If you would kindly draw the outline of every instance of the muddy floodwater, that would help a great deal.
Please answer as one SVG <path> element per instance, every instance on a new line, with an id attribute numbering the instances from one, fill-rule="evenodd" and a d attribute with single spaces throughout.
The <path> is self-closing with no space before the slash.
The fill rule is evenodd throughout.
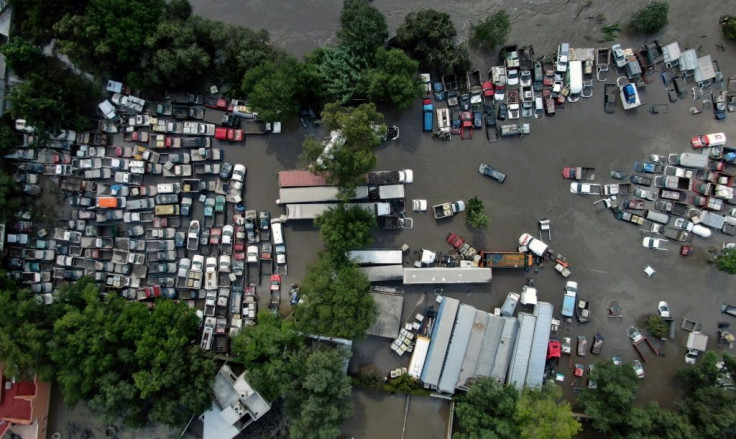
<path id="1" fill-rule="evenodd" d="M 647 313 L 655 313 L 658 301 L 667 300 L 677 323 L 684 317 L 700 321 L 713 349 L 717 321 L 729 318 L 718 313 L 722 303 L 732 300 L 735 280 L 705 264 L 706 247 L 735 239 L 715 231 L 709 240 L 695 239 L 695 255 L 687 258 L 678 255 L 679 248 L 670 242 L 670 251 L 658 252 L 642 248 L 639 227 L 618 221 L 591 203 L 598 198 L 569 194 L 569 181 L 561 178 L 562 166 L 595 166 L 598 183 L 614 182 L 606 176 L 614 169 L 631 172 L 631 164 L 650 155 L 690 151 L 689 140 L 694 135 L 721 131 L 736 139 L 736 112 L 723 122 L 715 121 L 711 112 L 690 116 L 691 96 L 670 104 L 661 81 L 656 76 L 641 96 L 646 105 L 626 113 L 619 105 L 612 116 L 603 112 L 603 82 L 595 82 L 594 97 L 565 105 L 556 116 L 522 120 L 531 124 L 531 135 L 488 144 L 483 130 L 475 132 L 472 140 L 434 141 L 421 130 L 421 102 L 402 112 L 383 109 L 386 120 L 401 127 L 401 139 L 379 147 L 377 169 L 414 169 L 414 182 L 406 187 L 408 205 L 413 198 L 427 199 L 430 204 L 478 196 L 485 204 L 491 225 L 484 233 L 470 228 L 462 215 L 439 223 L 427 213 L 409 213 L 415 228 L 399 232 L 376 231 L 376 248 L 397 248 L 406 242 L 413 251 L 424 248 L 447 252 L 446 236 L 450 231 L 461 234 L 479 250 L 514 250 L 520 234 L 528 232 L 536 236 L 539 218 L 551 219 L 551 247 L 568 258 L 582 297 L 592 299 L 592 321 L 586 325 L 573 324 L 566 336 L 602 334 L 607 338 L 601 355 L 574 360 L 586 365 L 618 355 L 628 362 L 638 358 L 627 339 L 626 328 Z M 593 19 L 601 14 L 607 24 L 625 21 L 640 2 L 593 1 L 589 8 L 583 1 L 460 1 L 376 0 L 371 3 L 385 14 L 392 34 L 408 12 L 430 7 L 451 14 L 461 39 L 466 39 L 470 21 L 480 19 L 499 8 L 507 9 L 513 23 L 508 42 L 533 45 L 537 56 L 554 51 L 558 43 L 566 41 L 573 47 L 603 47 L 612 43 L 599 43 L 601 26 Z M 342 2 L 337 0 L 269 1 L 191 0 L 196 15 L 270 31 L 272 42 L 298 57 L 323 44 L 335 42 Z M 449 404 L 443 400 L 412 397 L 407 409 L 405 396 L 354 391 L 355 415 L 345 423 L 343 432 L 355 438 L 440 438 L 446 435 Z M 245 146 L 226 146 L 226 161 L 248 165 L 246 203 L 249 208 L 280 213 L 276 175 L 279 170 L 305 168 L 298 159 L 305 134 L 323 135 L 313 128 L 304 129 L 297 121 L 285 121 L 284 134 L 249 138 Z M 678 40 L 681 48 L 698 48 L 700 56 L 711 54 L 727 77 L 736 73 L 736 45 L 724 41 L 717 23 L 719 15 L 736 12 L 732 2 L 721 0 L 707 2 L 707 8 L 687 0 L 670 0 L 670 24 L 654 38 L 665 44 Z M 519 291 L 527 278 L 534 278 L 540 299 L 554 304 L 558 319 L 565 280 L 548 265 L 536 271 L 496 270 L 491 285 L 444 286 L 443 293 L 486 311 L 500 306 L 508 291 Z M 677 328 L 675 340 L 654 343 L 663 356 L 658 357 L 646 350 L 645 376 L 638 393 L 639 402 L 655 401 L 673 408 L 681 396 L 672 379 L 675 369 L 684 366 L 686 332 Z M 284 283 L 299 282 L 321 244 L 317 230 L 307 221 L 287 223 L 285 231 L 290 269 Z M 389 350 L 390 340 L 371 337 L 357 343 L 350 369 L 368 368 L 386 374 L 390 369 L 408 365 L 408 357 L 399 358 Z M 434 297 L 434 287 L 407 287 L 402 318 L 407 319 L 423 293 L 429 303 Z M 477 174 L 479 162 L 489 163 L 509 175 L 503 186 Z M 575 404 L 573 376 L 565 358 L 558 369 L 567 377 L 561 385 L 566 396 Z M 495 60 L 495 54 L 471 52 L 473 63 L 485 73 Z M 606 318 L 610 300 L 617 300 L 623 309 L 623 319 L 614 321 Z M 621 36 L 623 47 L 637 47 L 653 38 Z M 668 104 L 655 115 L 648 112 L 652 104 Z M 650 279 L 642 271 L 647 264 L 658 272 Z M 612 70 L 607 79 L 614 83 L 617 75 Z M 725 52 L 716 47 L 725 42 Z"/>

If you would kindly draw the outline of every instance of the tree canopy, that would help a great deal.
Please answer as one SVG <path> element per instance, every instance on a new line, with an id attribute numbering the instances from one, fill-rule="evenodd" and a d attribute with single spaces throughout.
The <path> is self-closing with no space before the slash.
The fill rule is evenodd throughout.
<path id="1" fill-rule="evenodd" d="M 250 383 L 269 401 L 273 401 L 283 396 L 290 382 L 292 357 L 301 347 L 303 343 L 302 336 L 293 329 L 293 321 L 283 319 L 279 316 L 268 311 L 261 311 L 258 315 L 258 324 L 244 328 L 234 339 L 231 348 L 232 355 L 244 362 Z"/>
<path id="2" fill-rule="evenodd" d="M 343 422 L 353 411 L 350 380 L 343 370 L 343 366 L 351 354 L 342 348 L 330 348 L 317 345 L 309 349 L 302 350 L 294 363 L 296 374 L 289 383 L 284 406 L 285 412 L 290 419 L 290 437 L 308 439 L 321 439 L 338 437 Z"/>
<path id="3" fill-rule="evenodd" d="M 475 228 L 483 230 L 487 229 L 490 223 L 490 220 L 485 213 L 485 207 L 482 201 L 477 196 L 473 196 L 468 202 L 466 215 L 468 223 Z"/>
<path id="4" fill-rule="evenodd" d="M 274 62 L 267 61 L 247 71 L 243 80 L 242 90 L 248 98 L 249 103 L 259 115 L 259 117 L 268 122 L 291 119 L 298 114 L 300 103 L 300 97 L 304 96 L 302 89 L 303 85 L 306 81 L 303 77 L 304 65 L 299 63 L 295 58 L 287 57 L 282 59 L 278 59 Z"/>
<path id="5" fill-rule="evenodd" d="M 570 404 L 563 399 L 560 387 L 556 383 L 549 382 L 540 389 L 525 389 L 517 403 L 515 418 L 520 428 L 519 438 L 524 439 L 550 438 L 561 439 L 572 439 L 582 428 L 580 422 L 573 418 Z"/>
<path id="6" fill-rule="evenodd" d="M 461 396 L 458 400 L 455 411 L 461 431 L 452 436 L 456 439 L 491 438 L 506 439 L 514 439 L 519 437 L 519 427 L 515 421 L 514 417 L 519 394 L 514 386 L 504 386 L 491 377 L 482 377 L 476 379 L 470 387 L 467 393 Z"/>
<path id="7" fill-rule="evenodd" d="M 342 44 L 349 48 L 351 52 L 368 60 L 372 59 L 378 48 L 382 47 L 388 36 L 388 30 L 385 18 L 381 12 L 364 0 L 345 0 L 340 17 L 341 27 L 337 32 Z"/>
<path id="8" fill-rule="evenodd" d="M 359 206 L 347 207 L 343 202 L 334 207 L 330 209 L 315 219 L 314 223 L 320 230 L 320 235 L 330 256 L 337 262 L 342 262 L 346 260 L 345 253 L 350 250 L 365 248 L 373 242 L 372 231 L 378 225 L 374 214 Z"/>
<path id="9" fill-rule="evenodd" d="M 329 182 L 335 184 L 347 192 L 352 191 L 363 179 L 365 174 L 372 169 L 377 160 L 374 150 L 381 142 L 381 136 L 386 132 L 382 114 L 378 112 L 374 104 L 363 104 L 357 107 L 343 107 L 336 103 L 326 105 L 322 117 L 325 128 L 331 131 L 339 131 L 339 136 L 330 152 L 332 159 L 321 160 L 321 165 L 316 165 L 317 159 L 322 155 L 325 145 L 313 137 L 308 137 L 303 144 L 304 151 L 303 156 L 307 161 L 314 164 L 314 170 L 319 173 L 323 173 Z"/>
<path id="10" fill-rule="evenodd" d="M 34 44 L 41 46 L 48 44 L 56 35 L 54 31 L 54 24 L 67 14 L 74 15 L 83 14 L 90 0 L 11 0 L 8 2 L 14 6 L 13 14 L 12 31 L 15 38 L 19 37 L 30 41 Z"/>
<path id="11" fill-rule="evenodd" d="M 400 108 L 406 108 L 413 104 L 422 93 L 422 85 L 418 79 L 418 62 L 411 59 L 402 50 L 396 49 L 387 50 L 381 47 L 377 51 L 375 57 L 375 67 L 367 72 L 362 79 L 364 83 L 362 87 L 367 98 L 374 102 L 381 102 L 392 103 Z"/>
<path id="12" fill-rule="evenodd" d="M 308 266 L 307 272 L 300 286 L 300 291 L 303 302 L 295 309 L 294 314 L 298 329 L 307 333 L 351 339 L 361 338 L 376 319 L 376 306 L 369 292 L 370 283 L 364 273 L 351 263 L 333 267 L 331 259 L 321 252 L 316 261 Z"/>
<path id="13" fill-rule="evenodd" d="M 23 204 L 22 196 L 16 182 L 10 174 L 0 169 L 0 219 L 6 219 L 10 217 L 20 210 Z"/>
<path id="14" fill-rule="evenodd" d="M 499 46 L 505 43 L 510 29 L 510 21 L 508 15 L 505 10 L 499 10 L 477 23 L 471 24 L 470 35 L 470 42 L 477 47 L 486 47 L 490 48 Z"/>
<path id="15" fill-rule="evenodd" d="M 420 11 L 407 14 L 403 24 L 399 26 L 395 40 L 397 45 L 420 62 L 420 66 L 424 69 L 437 69 L 444 73 L 455 70 L 464 71 L 470 66 L 469 55 L 464 44 L 456 45 L 454 39 L 457 34 L 456 30 L 449 14 L 430 9 Z"/>
<path id="16" fill-rule="evenodd" d="M 144 41 L 148 35 L 152 34 L 165 10 L 165 0 L 90 0 L 83 14 L 67 15 L 61 18 L 53 27 L 59 36 L 58 47 L 61 52 L 68 54 L 78 67 L 95 72 L 105 72 L 115 75 L 124 75 L 136 67 L 144 52 Z"/>
<path id="17" fill-rule="evenodd" d="M 720 23 L 723 33 L 725 37 L 733 41 L 736 41 L 736 16 L 727 15 L 720 18 Z"/>
<path id="18" fill-rule="evenodd" d="M 736 249 L 727 249 L 722 250 L 715 260 L 716 266 L 718 270 L 725 272 L 729 274 L 736 274 Z"/>
<path id="19" fill-rule="evenodd" d="M 669 4 L 662 1 L 654 1 L 647 5 L 642 7 L 634 14 L 629 23 L 629 29 L 634 32 L 648 34 L 652 34 L 657 32 L 667 25 L 668 19 Z"/>
<path id="20" fill-rule="evenodd" d="M 585 413 L 592 417 L 592 423 L 593 427 L 612 437 L 619 437 L 627 433 L 627 427 L 630 421 L 635 394 L 638 384 L 638 380 L 632 367 L 628 365 L 618 366 L 609 361 L 597 363 L 594 370 L 590 372 L 589 379 L 596 382 L 596 389 L 584 388 L 577 401 L 582 404 Z"/>

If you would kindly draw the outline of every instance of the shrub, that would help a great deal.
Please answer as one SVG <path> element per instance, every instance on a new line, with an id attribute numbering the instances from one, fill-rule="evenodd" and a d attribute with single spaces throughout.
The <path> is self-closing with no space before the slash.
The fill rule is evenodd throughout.
<path id="1" fill-rule="evenodd" d="M 720 22 L 724 36 L 732 41 L 736 41 L 736 17 L 734 16 L 729 15 L 721 17 Z"/>
<path id="2" fill-rule="evenodd" d="M 494 47 L 505 43 L 510 29 L 510 21 L 508 15 L 505 10 L 499 10 L 485 19 L 476 24 L 471 24 L 471 28 L 470 43 L 477 47 Z"/>
<path id="3" fill-rule="evenodd" d="M 669 7 L 668 3 L 655 1 L 646 6 L 643 7 L 636 12 L 629 23 L 629 29 L 634 32 L 639 33 L 650 34 L 655 33 L 662 29 L 668 22 L 668 13 Z"/>
<path id="4" fill-rule="evenodd" d="M 655 315 L 650 315 L 646 321 L 646 325 L 647 329 L 654 337 L 658 338 L 662 338 L 666 336 L 669 330 L 669 326 L 661 316 Z"/>

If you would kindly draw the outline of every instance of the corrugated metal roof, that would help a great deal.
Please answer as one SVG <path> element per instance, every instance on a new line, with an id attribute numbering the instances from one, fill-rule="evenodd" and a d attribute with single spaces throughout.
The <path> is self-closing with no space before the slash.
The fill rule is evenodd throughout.
<path id="1" fill-rule="evenodd" d="M 491 282 L 492 276 L 491 268 L 461 268 L 434 267 L 430 268 L 405 268 L 404 273 L 403 284 L 437 284 L 460 283 L 486 283 Z"/>
<path id="2" fill-rule="evenodd" d="M 698 58 L 698 65 L 694 73 L 695 80 L 698 82 L 706 81 L 715 78 L 715 72 L 712 61 L 710 55 Z"/>
<path id="3" fill-rule="evenodd" d="M 674 42 L 667 45 L 662 49 L 663 55 L 663 61 L 666 63 L 671 63 L 676 62 L 680 59 L 681 53 L 680 48 L 678 42 Z"/>
<path id="4" fill-rule="evenodd" d="M 513 354 L 509 368 L 507 383 L 515 386 L 519 389 L 523 388 L 526 377 L 534 334 L 534 330 L 536 325 L 536 317 L 530 314 L 524 313 L 519 313 L 518 317 L 520 324 L 519 335 L 514 349 Z"/>
<path id="5" fill-rule="evenodd" d="M 312 187 L 292 187 L 279 189 L 279 197 L 277 204 L 298 203 L 323 202 L 339 201 L 339 189 L 334 186 L 314 186 Z M 357 186 L 352 200 L 368 199 L 368 186 Z"/>
<path id="6" fill-rule="evenodd" d="M 357 250 L 349 251 L 347 255 L 350 260 L 355 263 L 361 265 L 388 265 L 397 264 L 399 265 L 403 263 L 403 253 L 401 250 L 383 249 L 377 249 L 373 250 Z"/>
<path id="7" fill-rule="evenodd" d="M 475 318 L 475 308 L 468 305 L 460 304 L 455 325 L 450 342 L 441 376 L 438 387 L 441 392 L 449 393 L 453 393 L 455 389 L 457 380 L 459 375 Z"/>
<path id="8" fill-rule="evenodd" d="M 369 281 L 374 282 L 388 281 L 401 280 L 403 277 L 403 272 L 404 268 L 403 265 L 382 265 L 378 266 L 357 267 L 367 275 Z"/>
<path id="9" fill-rule="evenodd" d="M 429 350 L 422 374 L 421 380 L 427 387 L 436 388 L 438 385 L 454 323 L 459 305 L 459 301 L 448 297 L 444 297 L 438 311 L 438 316 L 433 328 Z"/>
<path id="10" fill-rule="evenodd" d="M 489 319 L 482 344 L 478 362 L 474 372 L 474 376 L 491 376 L 497 352 L 506 321 L 503 317 L 495 315 L 489 315 Z M 505 372 L 504 375 L 502 379 L 505 379 Z"/>
<path id="11" fill-rule="evenodd" d="M 468 342 L 462 364 L 461 370 L 456 383 L 456 387 L 465 388 L 468 384 L 468 380 L 476 375 L 476 370 L 487 330 L 490 316 L 487 312 L 476 310 Z"/>
<path id="12" fill-rule="evenodd" d="M 519 319 L 512 317 L 497 317 L 504 320 L 504 324 L 500 338 L 496 346 L 496 350 L 490 376 L 503 383 L 506 378 L 512 356 L 515 348 L 520 327 Z"/>
<path id="13" fill-rule="evenodd" d="M 535 308 L 536 322 L 526 378 L 526 386 L 531 387 L 538 387 L 542 385 L 546 361 L 546 357 L 554 308 L 550 303 L 543 302 L 539 302 Z"/>
<path id="14" fill-rule="evenodd" d="M 695 69 L 698 65 L 697 54 L 695 49 L 689 49 L 681 53 L 681 58 L 679 63 L 681 71 L 690 71 Z"/>

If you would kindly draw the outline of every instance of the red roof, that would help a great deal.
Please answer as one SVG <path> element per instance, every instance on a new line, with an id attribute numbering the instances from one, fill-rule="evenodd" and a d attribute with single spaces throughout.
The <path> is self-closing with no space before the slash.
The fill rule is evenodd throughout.
<path id="1" fill-rule="evenodd" d="M 321 186 L 329 185 L 323 176 L 312 173 L 308 171 L 298 170 L 291 170 L 289 171 L 281 171 L 278 173 L 279 187 L 298 187 Z"/>
<path id="2" fill-rule="evenodd" d="M 21 382 L 11 383 L 11 379 L 2 374 L 3 370 L 0 368 L 0 419 L 18 423 L 30 423 L 32 414 L 32 400 L 36 393 L 36 386 L 34 382 Z"/>

